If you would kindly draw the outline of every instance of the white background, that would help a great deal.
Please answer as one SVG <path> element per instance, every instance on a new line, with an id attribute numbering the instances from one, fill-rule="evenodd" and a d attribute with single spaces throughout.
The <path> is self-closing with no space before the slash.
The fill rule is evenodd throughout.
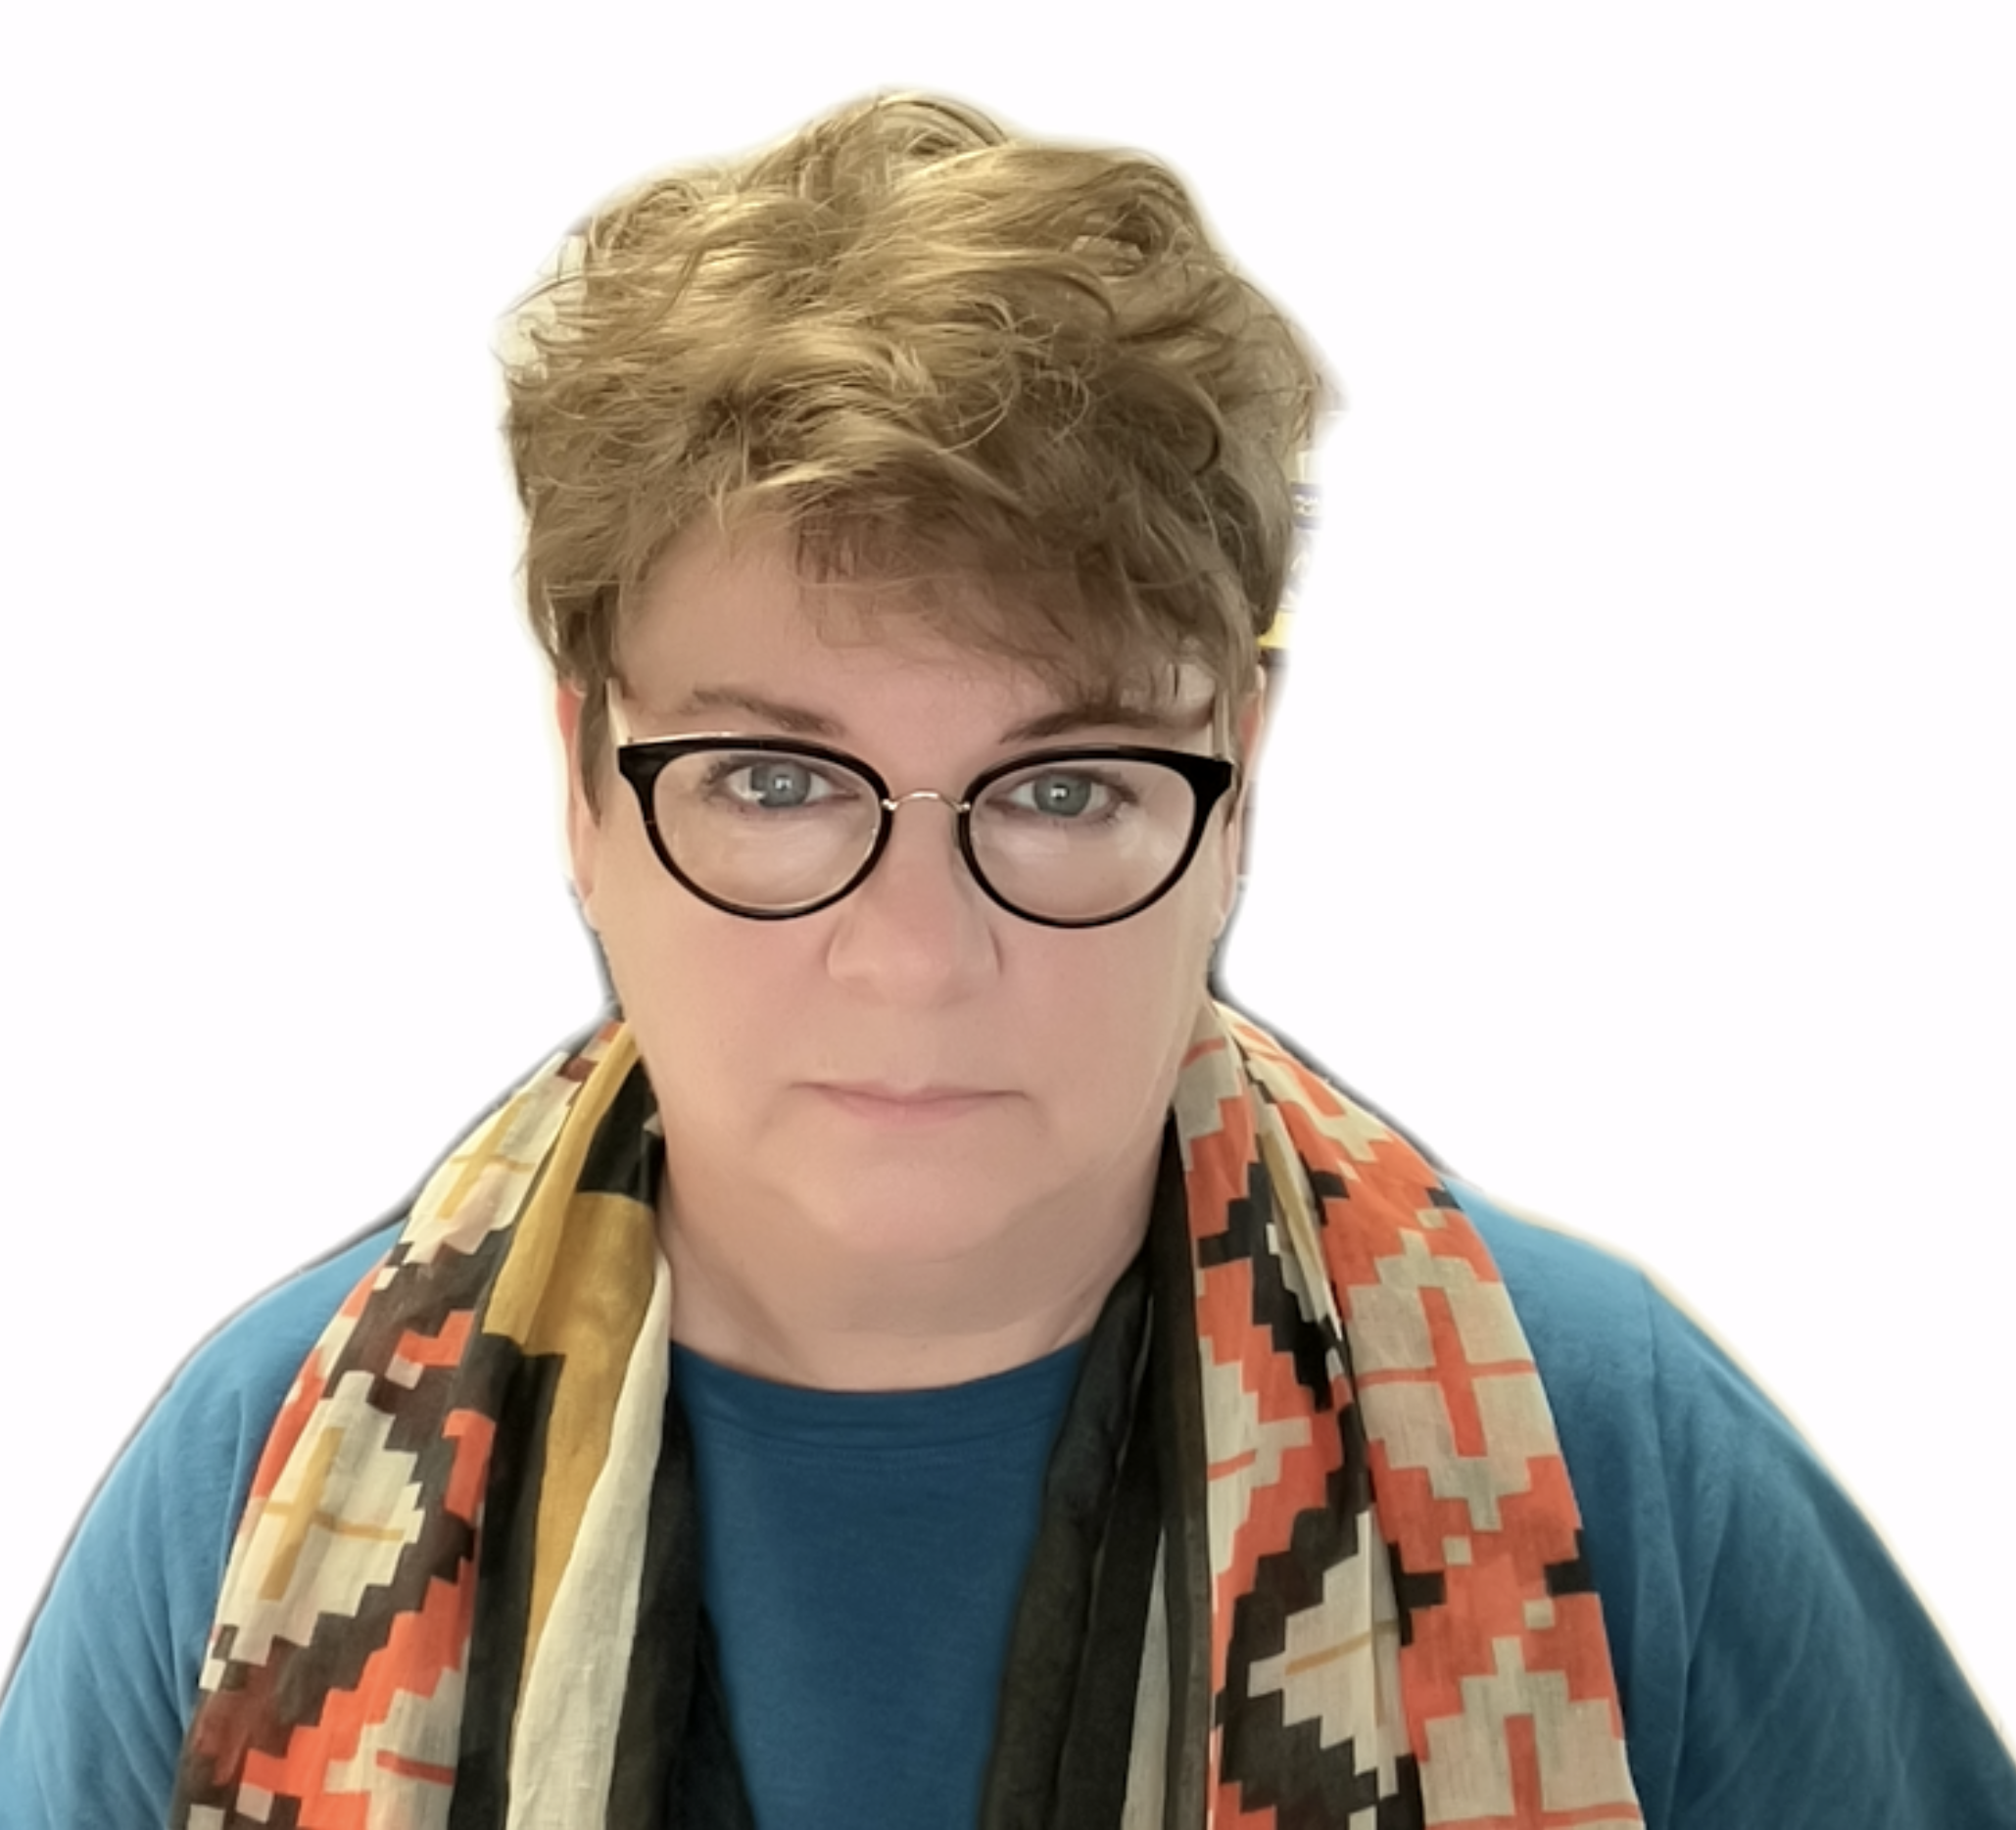
<path id="1" fill-rule="evenodd" d="M 0 45 L 0 434 L 7 1167 L 0 1302 L 0 1647 L 13 1641 L 93 1479 L 181 1353 L 228 1306 L 395 1202 L 472 1111 L 593 1009 L 596 979 L 563 884 L 544 687 L 513 603 L 513 516 L 495 437 L 494 319 L 585 207 L 649 166 L 742 147 L 868 87 L 945 87 L 1038 132 L 1146 145 L 1187 171 L 1235 254 L 1310 327 L 1351 401 L 1322 459 L 1327 512 L 1263 802 L 1258 883 L 1236 928 L 1228 985 L 1488 1187 L 1650 1262 L 1758 1371 L 1874 1514 L 2005 1720 L 2016 1699 L 2010 1457 L 2012 975 L 2010 630 L 2016 469 L 2016 18 L 2002 5 L 1608 5 L 875 6 L 260 6 L 46 8 Z"/>

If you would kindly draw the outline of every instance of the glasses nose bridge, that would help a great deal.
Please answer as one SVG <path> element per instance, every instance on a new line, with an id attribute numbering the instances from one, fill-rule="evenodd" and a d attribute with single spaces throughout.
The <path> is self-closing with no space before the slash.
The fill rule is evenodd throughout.
<path id="1" fill-rule="evenodd" d="M 869 878 L 884 878 L 895 836 L 896 814 L 913 801 L 936 801 L 951 818 L 945 837 L 951 856 L 929 868 L 942 869 L 949 863 L 954 876 L 963 882 L 967 889 L 986 889 L 979 879 L 965 837 L 964 824 L 972 803 L 940 790 L 922 788 L 898 794 L 885 794 L 877 796 L 881 812 L 881 835 L 870 857 L 851 888 L 858 891 Z"/>
<path id="2" fill-rule="evenodd" d="M 881 795 L 883 837 L 877 847 L 876 863 L 880 862 L 894 835 L 895 817 L 908 803 L 922 800 L 938 802 L 951 818 L 952 828 L 950 835 L 954 851 L 959 854 L 969 873 L 973 870 L 971 860 L 966 854 L 963 827 L 971 802 L 935 789 L 915 789 L 901 794 Z"/>
<path id="3" fill-rule="evenodd" d="M 899 795 L 883 796 L 881 804 L 890 819 L 907 803 L 917 800 L 936 800 L 956 819 L 969 811 L 970 803 L 959 797 L 932 789 L 917 789 Z"/>

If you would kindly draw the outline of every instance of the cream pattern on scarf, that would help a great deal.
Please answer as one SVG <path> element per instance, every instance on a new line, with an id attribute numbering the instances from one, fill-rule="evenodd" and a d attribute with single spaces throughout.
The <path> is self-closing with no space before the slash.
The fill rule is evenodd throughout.
<path id="1" fill-rule="evenodd" d="M 1201 1465 L 1182 1471 L 1202 1515 L 1157 1560 L 1126 1781 L 1128 1826 L 1167 1825 L 1172 1665 L 1184 1649 L 1207 1661 L 1210 1745 L 1175 1754 L 1198 1761 L 1208 1830 L 1320 1824 L 1350 1830 L 1416 1824 L 1446 1830 L 1622 1830 L 1639 1824 L 1599 1603 L 1581 1554 L 1578 1516 L 1537 1370 L 1485 1248 L 1421 1155 L 1240 1016 L 1205 1007 L 1174 1101 L 1186 1191 Z M 284 1821 L 351 1830 L 446 1830 L 457 1787 L 486 1787 L 513 1830 L 643 1829 L 656 1814 L 623 1767 L 643 1756 L 622 1731 L 643 1596 L 653 1582 L 653 1495 L 660 1492 L 669 1288 L 631 1134 L 650 1129 L 648 1095 L 629 1033 L 611 1023 L 576 1052 L 555 1056 L 430 1179 L 395 1247 L 332 1319 L 276 1420 L 233 1543 L 171 1821 L 202 1830 Z M 1171 1645 L 1178 1543 L 1195 1543 L 1210 1603 L 1195 1649 Z"/>

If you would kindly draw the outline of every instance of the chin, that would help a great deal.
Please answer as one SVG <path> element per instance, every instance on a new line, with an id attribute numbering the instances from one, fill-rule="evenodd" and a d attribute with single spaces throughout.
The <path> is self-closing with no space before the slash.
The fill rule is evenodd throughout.
<path id="1" fill-rule="evenodd" d="M 975 1252 L 984 1252 L 1018 1231 L 1019 1217 L 1042 1212 L 1046 1204 L 1038 1198 L 1012 1206 L 1004 1202 L 999 1178 L 977 1178 L 968 1164 L 957 1175 L 936 1176 L 916 1165 L 902 1165 L 885 1174 L 847 1174 L 816 1189 L 797 1190 L 792 1203 L 830 1251 L 848 1257 L 877 1261 L 891 1268 L 955 1262 Z"/>

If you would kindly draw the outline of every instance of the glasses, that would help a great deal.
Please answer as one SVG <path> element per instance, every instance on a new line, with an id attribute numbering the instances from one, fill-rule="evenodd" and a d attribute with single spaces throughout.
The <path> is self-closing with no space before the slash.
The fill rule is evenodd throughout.
<path id="1" fill-rule="evenodd" d="M 980 889 L 997 905 L 1030 922 L 1056 928 L 1089 928 L 1117 922 L 1145 910 L 1174 888 L 1194 857 L 1211 812 L 1234 786 L 1237 767 L 1223 757 L 1135 746 L 1099 746 L 1024 754 L 981 772 L 956 799 L 928 789 L 893 796 L 885 779 L 865 762 L 830 747 L 792 740 L 710 735 L 618 744 L 616 763 L 637 795 L 648 839 L 663 867 L 693 893 L 718 909 L 753 920 L 783 920 L 813 913 L 846 896 L 866 879 L 887 847 L 897 810 L 913 800 L 938 800 L 955 818 L 957 846 Z"/>

